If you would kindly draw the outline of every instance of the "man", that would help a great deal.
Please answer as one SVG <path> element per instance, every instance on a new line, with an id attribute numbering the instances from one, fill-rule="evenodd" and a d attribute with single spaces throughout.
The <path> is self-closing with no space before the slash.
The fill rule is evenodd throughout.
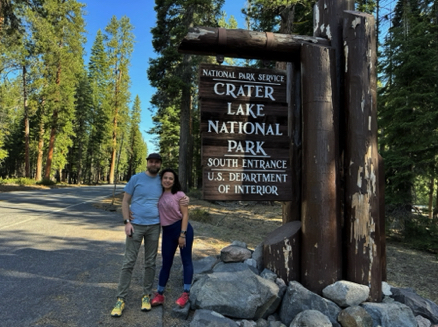
<path id="1" fill-rule="evenodd" d="M 152 153 L 147 158 L 147 170 L 131 177 L 124 189 L 125 193 L 122 203 L 122 213 L 125 226 L 126 242 L 126 248 L 118 286 L 117 302 L 111 313 L 112 317 L 120 317 L 125 307 L 125 301 L 131 281 L 132 272 L 135 265 L 140 247 L 144 239 L 144 269 L 143 292 L 141 303 L 141 311 L 147 311 L 151 310 L 150 297 L 155 276 L 156 260 L 160 230 L 160 223 L 158 209 L 158 201 L 162 193 L 162 189 L 160 177 L 158 173 L 161 167 L 162 159 L 158 153 Z"/>

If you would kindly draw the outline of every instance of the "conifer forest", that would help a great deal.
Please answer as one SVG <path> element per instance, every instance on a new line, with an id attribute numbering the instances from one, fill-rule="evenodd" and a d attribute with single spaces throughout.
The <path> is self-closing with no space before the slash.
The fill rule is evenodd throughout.
<path id="1" fill-rule="evenodd" d="M 147 78 L 155 93 L 148 100 L 130 92 L 131 82 L 129 72 L 131 56 L 135 46 L 134 28 L 129 17 L 113 17 L 95 36 L 88 62 L 85 62 L 84 48 L 86 27 L 86 1 L 72 0 L 0 0 L 0 183 L 14 179 L 39 183 L 98 184 L 130 180 L 130 176 L 145 169 L 148 150 L 140 128 L 141 101 L 146 102 L 153 114 L 153 127 L 146 132 L 155 137 L 155 145 L 163 157 L 163 166 L 177 168 L 184 190 L 202 187 L 199 124 L 199 110 L 197 101 L 198 65 L 202 63 L 216 63 L 216 58 L 177 53 L 178 45 L 191 26 L 237 28 L 236 20 L 222 9 L 225 0 L 155 0 L 155 25 L 150 32 L 156 59 L 148 58 Z M 438 170 L 438 0 L 364 0 L 355 2 L 356 10 L 374 14 L 378 39 L 378 99 L 379 151 L 385 161 L 385 201 L 387 208 L 398 210 L 420 204 L 427 207 L 431 219 L 438 204 L 437 188 Z M 241 11 L 245 18 L 246 30 L 312 35 L 314 0 L 247 0 Z M 225 58 L 227 64 L 247 66 L 263 65 L 257 61 Z"/>

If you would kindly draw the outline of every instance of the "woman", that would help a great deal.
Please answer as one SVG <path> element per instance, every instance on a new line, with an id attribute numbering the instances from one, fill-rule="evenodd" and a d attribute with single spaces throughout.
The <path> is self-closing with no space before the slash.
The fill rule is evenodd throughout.
<path id="1" fill-rule="evenodd" d="M 179 247 L 183 266 L 184 287 L 182 295 L 174 302 L 183 308 L 189 300 L 189 294 L 193 276 L 192 250 L 193 238 L 193 229 L 188 220 L 188 206 L 179 205 L 179 200 L 186 195 L 181 190 L 181 186 L 177 174 L 171 169 L 165 169 L 160 173 L 163 193 L 158 203 L 159 214 L 162 227 L 162 266 L 159 277 L 157 292 L 151 301 L 151 305 L 155 306 L 163 304 L 165 299 L 164 294 L 165 287 L 169 278 L 171 268 L 177 247 Z"/>

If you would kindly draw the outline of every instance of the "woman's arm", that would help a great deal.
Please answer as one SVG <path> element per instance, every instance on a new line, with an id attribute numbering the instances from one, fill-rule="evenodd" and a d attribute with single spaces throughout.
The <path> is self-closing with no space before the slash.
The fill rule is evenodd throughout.
<path id="1" fill-rule="evenodd" d="M 180 204 L 180 206 L 179 204 L 180 210 L 183 216 L 182 218 L 181 233 L 179 239 L 179 244 L 180 248 L 184 248 L 186 244 L 186 236 L 185 232 L 187 231 L 189 217 L 188 212 L 188 206 L 184 206 Z"/>

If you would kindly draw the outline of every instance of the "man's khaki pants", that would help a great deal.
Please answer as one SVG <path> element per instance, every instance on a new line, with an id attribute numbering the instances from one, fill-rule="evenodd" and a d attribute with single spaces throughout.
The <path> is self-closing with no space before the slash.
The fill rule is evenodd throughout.
<path id="1" fill-rule="evenodd" d="M 157 251 L 160 232 L 161 227 L 160 224 L 150 225 L 137 225 L 133 224 L 134 230 L 132 237 L 126 237 L 126 244 L 124 260 L 120 276 L 120 279 L 118 287 L 118 298 L 126 299 L 126 298 L 131 281 L 132 273 L 134 267 L 137 259 L 139 250 L 142 242 L 144 239 L 144 267 L 143 290 L 143 295 L 150 295 L 152 292 L 152 288 L 155 276 Z"/>

